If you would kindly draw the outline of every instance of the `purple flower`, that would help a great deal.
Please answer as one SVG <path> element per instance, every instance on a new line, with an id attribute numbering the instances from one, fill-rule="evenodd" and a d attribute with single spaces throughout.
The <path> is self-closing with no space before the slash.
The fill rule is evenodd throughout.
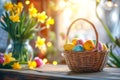
<path id="1" fill-rule="evenodd" d="M 4 57 L 0 57 L 0 64 L 3 64 L 4 62 Z"/>

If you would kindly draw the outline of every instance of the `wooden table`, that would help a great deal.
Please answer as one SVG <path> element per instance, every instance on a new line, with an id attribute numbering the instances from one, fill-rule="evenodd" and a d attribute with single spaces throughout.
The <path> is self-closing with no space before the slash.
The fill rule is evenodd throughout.
<path id="1" fill-rule="evenodd" d="M 75 80 L 86 79 L 105 80 L 111 80 L 116 79 L 120 80 L 120 68 L 103 68 L 105 69 L 101 72 L 89 73 L 74 73 L 70 71 L 66 65 L 56 65 L 58 66 L 50 65 L 45 65 L 41 68 L 38 68 L 34 70 L 27 70 L 29 69 L 24 70 L 20 70 L 4 69 L 0 69 L 0 80 Z"/>

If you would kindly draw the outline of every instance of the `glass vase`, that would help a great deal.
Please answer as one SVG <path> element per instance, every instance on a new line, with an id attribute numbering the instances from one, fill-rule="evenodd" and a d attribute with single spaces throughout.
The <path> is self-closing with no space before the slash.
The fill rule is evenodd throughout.
<path id="1" fill-rule="evenodd" d="M 18 61 L 21 63 L 24 63 L 22 64 L 29 62 L 27 61 L 32 60 L 33 56 L 33 50 L 31 46 L 32 45 L 30 45 L 28 40 L 26 41 L 21 41 L 23 42 L 19 41 L 12 41 L 14 40 L 10 41 L 10 43 L 7 48 L 6 51 L 6 53 L 10 53 L 11 52 L 13 57 Z"/>

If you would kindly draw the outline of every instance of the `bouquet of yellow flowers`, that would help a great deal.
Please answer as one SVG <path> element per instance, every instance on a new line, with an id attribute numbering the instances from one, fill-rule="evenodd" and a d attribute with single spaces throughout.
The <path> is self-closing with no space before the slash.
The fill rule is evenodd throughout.
<path id="1" fill-rule="evenodd" d="M 22 3 L 20 2 L 17 3 L 17 4 L 10 2 L 6 2 L 3 7 L 4 7 L 5 11 L 6 10 L 4 14 L 3 14 L 1 19 L 0 22 L 2 24 L 1 28 L 7 32 L 8 32 L 9 35 L 12 41 L 12 45 L 11 45 L 12 47 L 10 51 L 7 51 L 9 52 L 7 53 L 12 52 L 13 57 L 17 59 L 18 61 L 25 62 L 29 60 L 30 60 L 33 55 L 34 54 L 31 54 L 29 53 L 32 53 L 32 51 L 28 51 L 28 47 L 27 49 L 26 44 L 25 42 L 33 38 L 35 32 L 40 30 L 41 29 L 40 24 L 46 24 L 45 28 L 49 28 L 50 25 L 54 24 L 54 19 L 51 19 L 53 18 L 47 16 L 45 11 L 41 12 L 41 13 L 37 11 L 37 9 L 33 6 L 35 5 L 31 4 L 30 5 L 28 9 L 28 12 L 27 10 L 23 10 L 24 7 Z M 29 56 L 28 54 L 29 54 L 30 54 Z"/>
<path id="2" fill-rule="evenodd" d="M 37 10 L 32 3 L 30 6 L 28 12 L 23 11 L 23 4 L 20 2 L 17 3 L 19 4 L 13 4 L 10 2 L 6 3 L 5 2 L 4 9 L 6 10 L 5 14 L 1 15 L 3 16 L 1 21 L 0 22 L 2 25 L 2 27 L 1 28 L 8 32 L 8 33 L 12 39 L 13 40 L 17 40 L 21 41 L 21 40 L 25 41 L 27 39 L 31 38 L 36 29 L 37 24 L 44 23 L 46 22 L 46 26 L 48 27 L 53 24 L 54 24 L 54 20 L 50 17 L 48 19 L 48 17 L 44 11 L 40 13 Z"/>

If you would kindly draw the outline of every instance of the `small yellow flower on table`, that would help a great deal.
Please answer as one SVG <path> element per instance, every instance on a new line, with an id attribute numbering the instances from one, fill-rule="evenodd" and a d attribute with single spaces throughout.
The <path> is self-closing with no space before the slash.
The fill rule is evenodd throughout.
<path id="1" fill-rule="evenodd" d="M 3 62 L 4 65 L 10 63 L 11 61 L 15 61 L 15 58 L 12 57 L 12 53 L 8 53 L 10 54 L 4 54 L 4 64 Z"/>
<path id="2" fill-rule="evenodd" d="M 20 62 L 17 62 L 13 64 L 12 67 L 13 69 L 17 69 L 15 70 L 21 69 L 21 67 L 19 63 Z"/>
<path id="3" fill-rule="evenodd" d="M 33 69 L 36 68 L 37 65 L 35 61 L 28 61 L 28 67 L 29 69 Z"/>

